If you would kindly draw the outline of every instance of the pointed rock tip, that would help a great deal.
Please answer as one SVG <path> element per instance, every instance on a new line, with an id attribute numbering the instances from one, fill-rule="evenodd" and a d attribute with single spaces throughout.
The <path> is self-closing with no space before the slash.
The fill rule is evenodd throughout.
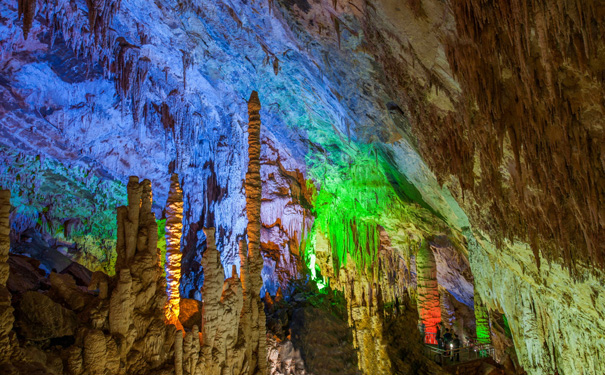
<path id="1" fill-rule="evenodd" d="M 248 106 L 251 110 L 252 108 L 256 109 L 260 109 L 261 106 L 259 98 L 258 93 L 257 91 L 252 91 L 251 95 L 248 102 Z"/>

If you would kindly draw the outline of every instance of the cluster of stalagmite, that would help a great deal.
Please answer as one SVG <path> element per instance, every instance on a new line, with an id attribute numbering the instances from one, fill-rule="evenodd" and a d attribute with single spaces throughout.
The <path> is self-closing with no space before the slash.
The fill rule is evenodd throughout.
<path id="1" fill-rule="evenodd" d="M 435 334 L 437 325 L 441 320 L 441 315 L 440 300 L 437 277 L 437 269 L 434 255 L 428 243 L 428 241 L 424 240 L 418 252 L 417 258 L 418 290 L 418 306 L 420 318 L 425 326 L 425 334 L 426 332 L 425 342 L 433 344 L 437 344 Z"/>
<path id="2" fill-rule="evenodd" d="M 168 299 L 166 307 L 166 322 L 179 325 L 178 320 L 180 308 L 180 293 L 179 289 L 181 276 L 181 263 L 182 255 L 180 247 L 181 247 L 183 208 L 183 201 L 182 190 L 179 183 L 177 174 L 173 174 L 171 178 L 170 189 L 166 206 L 166 264 L 165 268 L 167 283 L 167 295 Z"/>
<path id="3" fill-rule="evenodd" d="M 156 216 L 152 211 L 152 196 L 151 181 L 130 177 L 127 187 L 128 205 L 117 209 L 117 235 L 115 276 L 111 277 L 102 272 L 94 272 L 88 281 L 82 281 L 76 274 L 51 272 L 48 278 L 39 277 L 46 287 L 19 285 L 22 275 L 13 275 L 20 290 L 12 302 L 6 284 L 8 277 L 10 192 L 0 190 L 0 366 L 10 374 L 19 374 L 29 369 L 38 369 L 46 373 L 75 375 L 130 374 L 220 375 L 225 374 L 266 375 L 266 336 L 264 306 L 259 296 L 262 284 L 261 273 L 263 261 L 260 251 L 260 220 L 261 186 L 259 157 L 260 153 L 260 125 L 258 96 L 254 92 L 249 103 L 250 113 L 249 145 L 250 163 L 245 183 L 248 218 L 248 244 L 243 240 L 240 245 L 241 282 L 234 264 L 231 277 L 225 280 L 223 267 L 215 243 L 214 228 L 204 229 L 207 246 L 202 258 L 205 280 L 202 292 L 201 315 L 199 310 L 179 314 L 183 301 L 179 294 L 183 201 L 177 175 L 173 175 L 166 210 L 166 228 L 167 250 L 166 279 L 162 276 Z M 35 345 L 20 346 L 16 337 L 22 337 Z M 59 339 L 62 344 L 49 347 L 43 343 Z M 16 305 L 18 324 L 13 327 L 13 310 Z M 198 301 L 186 300 L 188 306 L 199 306 Z"/>
<path id="4" fill-rule="evenodd" d="M 11 297 L 10 293 L 6 287 L 6 283 L 9 276 L 8 256 L 10 247 L 9 230 L 10 190 L 0 190 L 0 367 L 4 367 L 3 363 L 7 362 L 10 357 L 11 350 L 10 341 L 10 336 L 14 320 L 13 313 L 13 309 L 11 305 Z"/>

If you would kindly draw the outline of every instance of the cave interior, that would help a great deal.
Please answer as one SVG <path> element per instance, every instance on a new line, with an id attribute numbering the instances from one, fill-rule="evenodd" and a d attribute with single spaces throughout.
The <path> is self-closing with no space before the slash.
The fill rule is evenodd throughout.
<path id="1" fill-rule="evenodd" d="M 0 373 L 71 375 L 389 375 L 394 374 L 605 375 L 605 0 L 4 0 L 0 5 Z"/>

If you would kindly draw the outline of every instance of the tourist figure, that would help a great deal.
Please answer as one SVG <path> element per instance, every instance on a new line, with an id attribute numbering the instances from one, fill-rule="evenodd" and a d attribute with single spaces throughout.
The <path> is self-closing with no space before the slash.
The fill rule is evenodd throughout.
<path id="1" fill-rule="evenodd" d="M 436 327 L 436 340 L 438 344 L 439 349 L 442 349 L 443 347 L 443 343 L 441 337 L 441 323 L 438 323 Z"/>
<path id="2" fill-rule="evenodd" d="M 455 361 L 460 361 L 460 351 L 461 343 L 459 338 L 457 334 L 455 334 L 452 342 L 453 346 L 453 353 L 454 351 L 452 358 Z"/>
<path id="3" fill-rule="evenodd" d="M 445 353 L 446 356 L 449 356 L 451 352 L 450 351 L 451 348 L 450 345 L 452 342 L 452 335 L 449 328 L 446 328 L 446 330 L 444 336 L 444 343 L 446 352 Z"/>

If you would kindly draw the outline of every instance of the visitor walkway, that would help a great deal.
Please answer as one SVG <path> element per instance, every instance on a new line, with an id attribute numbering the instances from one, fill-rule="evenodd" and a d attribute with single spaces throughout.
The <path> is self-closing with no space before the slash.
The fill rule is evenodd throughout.
<path id="1" fill-rule="evenodd" d="M 440 347 L 433 345 L 425 344 L 424 349 L 424 355 L 443 366 L 447 366 L 453 364 L 462 363 L 476 360 L 482 358 L 494 358 L 494 348 L 488 344 L 481 344 L 454 349 L 447 350 L 438 348 Z"/>

